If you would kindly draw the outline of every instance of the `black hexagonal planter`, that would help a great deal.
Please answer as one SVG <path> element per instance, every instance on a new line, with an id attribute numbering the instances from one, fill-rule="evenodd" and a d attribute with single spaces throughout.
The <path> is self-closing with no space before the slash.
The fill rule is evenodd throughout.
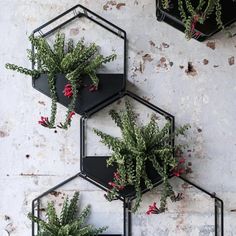
<path id="1" fill-rule="evenodd" d="M 51 194 L 53 194 L 61 187 L 73 181 L 77 178 L 82 178 L 86 180 L 86 179 L 82 173 L 77 173 L 77 174 L 67 179 L 55 186 L 41 194 L 32 201 L 32 215 L 37 217 L 40 218 L 40 215 L 42 199 L 47 196 Z M 122 221 L 123 227 L 123 234 L 100 234 L 97 236 L 120 236 L 124 235 L 125 236 L 127 232 L 127 228 L 126 223 L 130 220 L 126 217 L 128 216 L 126 206 L 126 202 L 128 202 L 128 200 L 125 200 L 123 204 L 123 223 Z M 36 236 L 39 228 L 39 225 L 36 223 L 32 221 L 32 236 Z M 128 224 L 130 228 L 130 221 Z"/>
<path id="2" fill-rule="evenodd" d="M 116 170 L 116 166 L 107 167 L 107 162 L 108 156 L 86 156 L 85 151 L 85 133 L 86 127 L 85 123 L 86 119 L 102 109 L 106 106 L 115 102 L 123 97 L 127 96 L 146 106 L 155 112 L 163 116 L 171 122 L 170 135 L 174 133 L 174 116 L 157 107 L 129 91 L 126 91 L 114 97 L 105 103 L 101 106 L 92 111 L 86 116 L 81 116 L 81 134 L 80 138 L 81 142 L 81 162 L 80 164 L 81 168 L 81 172 L 94 184 L 99 186 L 106 191 L 110 188 L 108 184 L 113 178 L 114 173 Z M 151 163 L 147 163 L 146 167 L 147 169 L 147 173 L 149 178 L 152 182 L 154 186 L 156 186 L 162 183 L 162 179 L 156 172 Z M 125 198 L 130 198 L 135 196 L 135 191 L 133 187 L 126 187 L 125 189 L 119 192 L 120 196 L 119 197 L 121 200 Z M 142 182 L 142 193 L 149 191 Z M 172 140 L 172 144 L 174 147 L 174 140 Z"/>
<path id="3" fill-rule="evenodd" d="M 182 22 L 178 8 L 178 1 L 171 1 L 172 5 L 171 9 L 167 10 L 163 9 L 161 2 L 161 0 L 156 0 L 156 12 L 157 20 L 159 21 L 163 21 L 177 29 L 183 32 L 185 31 L 185 28 L 183 23 Z M 219 31 L 218 27 L 215 20 L 215 14 L 211 14 L 213 15 L 203 23 L 205 24 L 199 24 L 199 23 L 196 25 L 195 32 L 198 32 L 195 37 L 198 41 L 203 41 L 207 39 Z M 236 2 L 233 0 L 221 0 L 222 10 L 222 21 L 225 27 L 230 25 L 231 24 L 236 21 Z"/>
<path id="4" fill-rule="evenodd" d="M 89 20 L 111 33 L 123 41 L 123 73 L 103 73 L 97 74 L 98 78 L 100 79 L 98 89 L 97 91 L 90 92 L 87 86 L 85 86 L 79 90 L 79 94 L 75 110 L 75 112 L 82 115 L 88 112 L 101 104 L 108 99 L 112 97 L 125 90 L 126 78 L 126 32 L 120 28 L 105 19 L 81 5 L 77 5 L 72 8 L 51 20 L 45 24 L 39 27 L 33 31 L 33 34 L 40 35 L 43 37 L 51 36 L 61 28 L 73 21 L 84 17 Z M 58 74 L 56 80 L 56 89 L 58 98 L 58 102 L 65 106 L 69 104 L 70 100 L 63 95 L 63 90 L 65 85 L 67 84 L 65 76 L 62 74 Z M 33 87 L 37 90 L 50 97 L 49 87 L 47 78 L 47 74 L 41 74 L 37 79 L 33 78 Z M 73 12 L 73 17 L 72 17 L 60 24 L 55 27 L 44 33 L 43 30 L 46 29 L 69 13 L 72 14 Z M 91 84 L 91 80 L 88 76 L 84 76 L 83 80 L 85 85 Z M 34 68 L 34 63 L 31 67 Z"/>

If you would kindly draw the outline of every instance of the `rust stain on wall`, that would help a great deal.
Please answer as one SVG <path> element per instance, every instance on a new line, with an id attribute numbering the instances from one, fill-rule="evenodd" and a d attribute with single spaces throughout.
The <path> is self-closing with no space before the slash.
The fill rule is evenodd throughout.
<path id="1" fill-rule="evenodd" d="M 70 35 L 74 36 L 78 35 L 80 30 L 79 30 L 78 26 L 77 28 L 71 28 L 70 31 Z"/>
<path id="2" fill-rule="evenodd" d="M 120 10 L 120 8 L 126 5 L 125 3 L 118 3 L 116 6 L 117 9 Z"/>
<path id="3" fill-rule="evenodd" d="M 212 49 L 213 50 L 215 50 L 216 46 L 215 42 L 213 41 L 208 41 L 206 45 L 208 47 Z"/>
<path id="4" fill-rule="evenodd" d="M 0 138 L 3 138 L 9 136 L 9 134 L 8 133 L 4 131 L 0 131 Z"/>
<path id="5" fill-rule="evenodd" d="M 228 57 L 228 62 L 230 66 L 234 65 L 235 63 L 235 57 L 233 56 L 229 58 Z"/>
<path id="6" fill-rule="evenodd" d="M 103 5 L 103 10 L 109 10 L 107 9 L 112 10 L 112 6 L 116 6 L 117 5 L 116 1 L 107 1 L 105 5 Z"/>
<path id="7" fill-rule="evenodd" d="M 142 56 L 142 58 L 144 62 L 148 61 L 149 62 L 153 61 L 153 59 L 150 54 L 144 54 L 146 55 Z"/>
<path id="8" fill-rule="evenodd" d="M 209 60 L 205 59 L 203 61 L 204 66 L 205 64 L 206 66 L 209 62 Z"/>
<path id="9" fill-rule="evenodd" d="M 188 66 L 186 70 L 185 71 L 187 75 L 196 76 L 197 74 L 197 72 L 192 63 L 193 62 L 188 62 Z"/>
<path id="10" fill-rule="evenodd" d="M 49 194 L 52 195 L 55 197 L 57 197 L 61 194 L 63 194 L 61 192 L 57 191 L 53 191 Z"/>

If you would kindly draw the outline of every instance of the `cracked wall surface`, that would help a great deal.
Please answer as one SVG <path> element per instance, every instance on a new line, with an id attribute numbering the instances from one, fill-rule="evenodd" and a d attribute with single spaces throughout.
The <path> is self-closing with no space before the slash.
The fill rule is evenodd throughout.
<path id="1" fill-rule="evenodd" d="M 236 115 L 236 67 L 235 63 L 236 49 L 236 37 L 228 39 L 224 32 L 219 33 L 206 42 L 200 43 L 194 40 L 187 41 L 182 33 L 167 25 L 156 21 L 154 0 L 109 1 L 81 0 L 80 3 L 127 31 L 128 43 L 128 89 L 167 111 L 175 116 L 177 126 L 189 123 L 192 127 L 188 132 L 189 148 L 184 152 L 192 172 L 188 178 L 210 191 L 215 193 L 225 201 L 225 236 L 236 236 L 236 125 L 235 119 Z M 0 46 L 0 187 L 1 191 L 0 210 L 0 235 L 6 235 L 6 229 L 11 236 L 31 236 L 31 223 L 27 218 L 27 214 L 31 209 L 31 201 L 39 194 L 78 172 L 80 163 L 79 124 L 79 115 L 73 117 L 72 126 L 68 131 L 56 130 L 56 132 L 39 126 L 37 122 L 41 115 L 50 114 L 50 99 L 32 88 L 31 78 L 4 69 L 4 63 L 10 62 L 30 67 L 26 55 L 26 49 L 30 47 L 27 37 L 37 27 L 78 3 L 78 1 L 46 0 L 42 1 L 32 0 L 0 0 L 0 27 L 2 36 Z M 167 214 L 146 216 L 145 212 L 149 204 L 159 200 L 160 187 L 145 195 L 140 210 L 133 218 L 133 232 L 135 236 L 213 236 L 214 232 L 213 202 L 208 197 L 180 181 L 172 180 L 175 189 L 184 193 L 185 199 L 175 204 L 169 202 Z M 74 190 L 81 190 L 82 204 L 92 203 L 92 217 L 90 221 L 98 226 L 106 224 L 110 225 L 108 232 L 122 231 L 122 211 L 120 202 L 107 203 L 103 198 L 103 192 L 83 180 L 79 180 L 59 192 L 73 193 Z M 78 25 L 65 29 L 69 36 L 78 38 L 86 34 L 86 30 L 94 30 L 92 25 L 85 26 Z M 120 49 L 117 41 L 108 37 L 103 37 L 100 44 L 105 51 Z M 59 104 L 57 121 L 63 120 L 66 109 Z M 57 200 L 58 205 L 62 200 L 62 194 L 53 194 L 48 199 Z M 99 126 L 105 125 L 101 122 L 106 115 L 102 112 L 95 120 Z M 98 152 L 102 151 L 103 146 L 97 142 L 93 146 Z M 90 40 L 96 39 L 101 32 L 97 31 L 91 35 Z M 120 63 L 115 69 L 120 70 Z M 139 113 L 144 112 L 141 106 Z"/>

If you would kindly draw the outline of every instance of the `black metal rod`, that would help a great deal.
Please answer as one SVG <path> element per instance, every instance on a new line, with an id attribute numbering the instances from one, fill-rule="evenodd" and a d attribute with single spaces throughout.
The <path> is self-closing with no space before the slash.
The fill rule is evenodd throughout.
<path id="1" fill-rule="evenodd" d="M 108 190 L 109 189 L 100 184 L 93 178 L 90 177 L 90 176 L 83 172 L 80 172 L 78 175 L 87 181 L 91 183 L 102 190 L 107 192 Z M 125 199 L 121 196 L 117 196 L 117 200 L 125 201 L 123 200 Z"/>
<path id="2" fill-rule="evenodd" d="M 35 201 L 32 201 L 31 207 L 32 215 L 33 217 L 35 214 Z M 33 220 L 31 220 L 32 230 L 32 236 L 34 236 L 35 228 L 35 224 Z"/>
<path id="3" fill-rule="evenodd" d="M 44 28 L 57 20 L 66 15 L 77 8 L 79 5 L 75 5 L 75 6 L 67 10 L 61 14 L 57 16 L 45 23 L 34 30 L 33 29 L 33 34 L 38 32 L 42 30 Z"/>
<path id="4" fill-rule="evenodd" d="M 131 208 L 131 204 L 132 204 L 130 200 L 128 202 L 128 236 L 131 236 L 132 234 L 132 217 Z"/>
<path id="5" fill-rule="evenodd" d="M 119 35 L 119 32 L 116 32 L 111 29 L 100 22 L 94 19 L 89 16 L 86 16 L 86 17 L 95 23 L 104 28 L 110 32 L 123 39 L 124 39 L 124 35 L 123 37 L 120 33 Z"/>
<path id="6" fill-rule="evenodd" d="M 40 199 L 37 199 L 37 216 L 39 219 L 40 215 Z M 37 229 L 39 232 L 40 228 L 40 226 L 38 223 L 37 225 Z"/>
<path id="7" fill-rule="evenodd" d="M 219 202 L 220 204 L 221 214 L 220 212 L 221 217 L 220 221 L 221 225 L 221 231 L 220 229 L 221 234 L 219 235 L 223 236 L 224 234 L 224 205 L 223 200 L 217 197 L 215 193 L 211 193 L 206 190 L 202 188 L 190 181 L 181 176 L 179 178 L 203 192 L 209 196 L 213 198 L 214 198 L 215 208 L 215 236 L 218 236 L 218 224 L 219 226 L 218 217 L 218 208 L 219 208 L 217 203 Z"/>
<path id="8" fill-rule="evenodd" d="M 126 35 L 126 32 L 122 29 L 109 21 L 104 18 L 100 16 L 94 12 L 83 6 L 79 4 L 78 7 L 82 8 L 84 11 L 88 12 L 92 15 L 107 23 L 109 25 L 110 25 L 117 30 L 121 32 L 125 35 Z"/>
<path id="9" fill-rule="evenodd" d="M 40 31 L 47 26 L 64 16 L 71 12 L 73 12 L 76 8 L 80 8 L 94 16 L 105 22 L 117 30 L 121 32 L 125 35 L 126 34 L 125 31 L 112 23 L 100 16 L 83 6 L 79 4 L 78 4 L 59 15 L 51 20 L 47 22 L 41 26 L 37 28 L 33 31 L 33 34 Z M 111 30 L 113 33 L 118 34 L 115 31 Z M 102 23 L 99 23 L 103 26 L 105 26 L 101 24 Z M 57 29 L 57 27 L 53 29 Z M 83 14 L 84 16 L 86 15 L 84 14 Z"/>
<path id="10" fill-rule="evenodd" d="M 217 205 L 219 209 L 220 207 L 220 230 L 221 234 L 219 235 L 223 236 L 224 234 L 224 204 L 222 200 L 217 197 L 215 197 L 215 199 L 218 205 Z M 219 222 L 218 223 L 219 225 Z"/>
<path id="11" fill-rule="evenodd" d="M 215 215 L 215 236 L 218 236 L 218 210 L 217 201 L 218 200 L 214 199 L 215 209 L 215 213 L 214 211 Z"/>
<path id="12" fill-rule="evenodd" d="M 78 177 L 79 175 L 79 173 L 77 173 L 77 174 L 63 181 L 57 185 L 46 191 L 33 200 L 34 201 L 36 201 L 52 192 L 53 191 L 64 185 L 74 179 Z"/>
<path id="13" fill-rule="evenodd" d="M 88 118 L 90 117 L 97 112 L 108 106 L 114 102 L 118 99 L 122 97 L 123 97 L 124 92 L 121 92 L 119 93 L 108 99 L 107 99 L 102 103 L 97 106 L 93 109 L 87 112 L 86 113 L 86 114 Z"/>
<path id="14" fill-rule="evenodd" d="M 52 29 L 45 33 L 43 33 L 42 37 L 46 37 L 51 34 L 55 31 L 63 27 L 63 26 L 76 19 L 81 16 L 74 16 L 64 22 L 60 24 Z"/>
<path id="15" fill-rule="evenodd" d="M 221 235 L 223 236 L 224 234 L 224 204 L 223 200 L 219 199 L 217 200 L 220 201 L 221 205 Z"/>
<path id="16" fill-rule="evenodd" d="M 80 121 L 80 171 L 83 172 L 83 166 L 84 150 L 85 146 L 84 141 L 84 135 L 85 137 L 84 130 L 84 118 L 85 117 L 81 116 Z"/>
<path id="17" fill-rule="evenodd" d="M 89 117 L 93 114 L 99 111 L 112 103 L 117 99 L 114 98 L 120 97 L 120 92 L 119 92 L 115 94 L 114 94 L 106 99 L 106 100 L 101 102 L 97 104 L 96 105 L 96 106 L 86 111 L 86 112 L 85 116 Z M 125 81 L 125 80 L 126 79 L 122 80 Z"/>
<path id="18" fill-rule="evenodd" d="M 217 197 L 215 195 L 215 193 L 211 193 L 201 187 L 194 183 L 189 180 L 188 180 L 185 178 L 181 176 L 178 177 L 183 180 L 185 182 L 186 182 L 191 185 L 203 192 L 213 198 Z"/>
<path id="19" fill-rule="evenodd" d="M 94 22 L 100 26 L 104 28 L 110 32 L 123 39 L 124 41 L 124 52 L 123 50 L 124 55 L 123 76 L 123 80 L 122 91 L 125 91 L 126 82 L 127 70 L 127 38 L 126 33 L 124 30 L 117 26 L 100 16 L 83 6 L 79 4 L 78 4 L 61 14 L 34 30 L 32 34 L 33 35 L 36 33 L 40 33 L 42 37 L 45 37 L 52 33 L 56 30 L 60 28 L 79 17 L 85 17 Z M 43 29 L 52 23 L 56 21 L 62 17 L 70 13 L 71 12 L 75 12 L 75 15 L 69 19 L 58 25 L 52 29 L 45 33 L 41 32 L 42 28 Z M 101 23 L 97 20 L 88 15 L 87 13 L 91 14 L 93 16 L 102 21 Z M 84 11 L 84 13 L 80 12 L 76 13 L 78 12 L 75 11 L 77 7 Z M 33 55 L 35 50 L 33 44 L 32 49 Z M 34 69 L 35 65 L 33 61 L 32 64 L 32 69 Z M 33 88 L 34 86 L 34 78 L 32 82 L 33 84 Z M 102 103 L 101 101 L 101 104 L 98 104 L 98 108 Z M 108 27 L 108 25 L 112 27 L 112 28 Z M 91 111 L 87 111 L 88 113 Z M 111 29 L 114 28 L 115 30 Z M 111 97 L 107 98 L 110 99 Z"/>
<path id="20" fill-rule="evenodd" d="M 123 236 L 126 236 L 126 233 L 127 229 L 126 231 L 127 223 L 127 211 L 126 213 L 127 209 L 126 203 L 127 205 L 126 200 L 127 202 L 126 198 L 124 198 L 123 205 Z"/>
<path id="21" fill-rule="evenodd" d="M 157 112 L 166 117 L 171 117 L 173 120 L 174 116 L 160 108 L 156 106 L 141 98 L 135 94 L 127 90 L 125 93 L 127 95 L 131 97 L 137 101 L 153 110 L 157 111 Z"/>

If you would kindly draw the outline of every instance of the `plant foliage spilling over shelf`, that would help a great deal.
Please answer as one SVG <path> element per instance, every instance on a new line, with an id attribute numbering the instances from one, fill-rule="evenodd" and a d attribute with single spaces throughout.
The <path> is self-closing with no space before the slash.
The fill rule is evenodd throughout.
<path id="1" fill-rule="evenodd" d="M 197 0 L 199 1 L 191 0 L 177 0 L 178 2 L 178 7 L 183 24 L 184 22 L 185 28 L 185 32 L 187 39 L 191 39 L 193 36 L 197 36 L 196 34 L 201 33 L 199 32 L 195 32 L 195 27 L 197 23 L 204 24 L 205 20 L 206 20 L 210 17 L 215 14 L 216 22 L 219 29 L 224 29 L 221 17 L 222 13 L 222 11 L 221 0 Z M 162 7 L 167 10 L 170 9 L 171 4 L 172 4 L 177 1 L 171 0 L 162 0 Z"/>
<path id="2" fill-rule="evenodd" d="M 107 162 L 108 166 L 114 164 L 117 166 L 117 170 L 114 174 L 113 182 L 108 183 L 111 187 L 107 193 L 106 198 L 111 201 L 116 199 L 120 191 L 129 186 L 133 186 L 136 193 L 136 200 L 133 209 L 133 213 L 137 210 L 140 204 L 142 196 L 141 184 L 144 183 L 147 188 L 151 190 L 153 188 L 153 184 L 148 175 L 148 171 L 146 167 L 147 162 L 151 163 L 155 170 L 161 177 L 163 184 L 160 207 L 159 212 L 163 212 L 166 208 L 167 198 L 169 197 L 174 201 L 178 199 L 179 195 L 176 196 L 168 180 L 171 171 L 176 169 L 178 166 L 178 157 L 174 156 L 175 148 L 180 150 L 181 146 L 177 146 L 174 148 L 171 142 L 174 137 L 170 134 L 170 123 L 168 120 L 163 128 L 160 128 L 157 123 L 155 116 L 153 115 L 150 121 L 147 125 L 138 125 L 136 120 L 137 116 L 134 112 L 129 102 L 126 102 L 126 107 L 125 111 L 118 112 L 114 110 L 110 110 L 110 115 L 116 124 L 121 130 L 122 138 L 114 137 L 104 133 L 96 129 L 93 130 L 97 135 L 101 137 L 101 142 L 113 151 L 111 156 Z M 189 126 L 186 125 L 176 130 L 175 135 L 184 135 L 184 133 Z"/>
<path id="3" fill-rule="evenodd" d="M 24 74 L 32 76 L 35 80 L 42 73 L 46 73 L 48 76 L 48 82 L 50 90 L 50 95 L 52 100 L 51 111 L 51 116 L 49 120 L 47 117 L 41 117 L 41 121 L 38 122 L 44 126 L 50 128 L 54 128 L 57 109 L 56 74 L 64 74 L 68 81 L 67 86 L 64 91 L 64 95 L 70 97 L 71 101 L 68 107 L 68 109 L 64 123 L 61 123 L 59 127 L 66 129 L 70 126 L 72 116 L 74 112 L 79 90 L 83 85 L 82 77 L 87 74 L 91 79 L 92 83 L 89 90 L 92 91 L 97 90 L 99 84 L 99 80 L 95 72 L 103 65 L 115 59 L 116 55 L 115 54 L 105 57 L 99 53 L 99 47 L 94 43 L 87 45 L 82 38 L 78 43 L 74 44 L 73 40 L 69 38 L 68 42 L 65 42 L 65 35 L 61 33 L 58 33 L 52 48 L 48 43 L 46 39 L 42 37 L 38 37 L 30 36 L 29 39 L 36 51 L 28 50 L 28 58 L 35 64 L 37 64 L 37 69 L 32 70 L 13 64 L 6 63 L 6 68 L 17 71 Z M 68 88 L 70 92 L 68 96 Z"/>
<path id="4" fill-rule="evenodd" d="M 77 204 L 79 199 L 79 192 L 76 192 L 70 202 L 67 197 L 63 205 L 60 215 L 58 216 L 53 202 L 49 202 L 46 209 L 47 220 L 43 220 L 39 218 L 34 216 L 30 212 L 29 218 L 34 222 L 39 224 L 39 231 L 37 236 L 94 236 L 99 234 L 105 231 L 108 227 L 104 227 L 96 229 L 91 225 L 86 225 L 86 221 L 90 213 L 90 206 L 88 206 L 78 214 L 78 208 Z"/>

